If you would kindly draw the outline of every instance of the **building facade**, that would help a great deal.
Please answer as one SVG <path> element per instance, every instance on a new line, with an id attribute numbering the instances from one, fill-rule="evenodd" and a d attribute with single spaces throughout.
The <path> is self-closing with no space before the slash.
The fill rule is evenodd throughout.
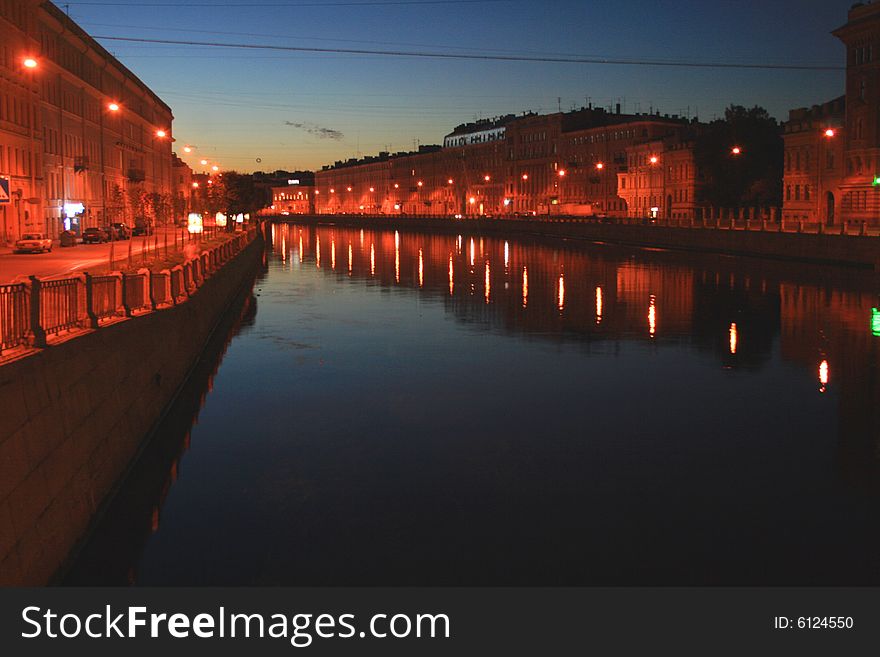
<path id="1" fill-rule="evenodd" d="M 847 23 L 832 33 L 846 46 L 845 95 L 821 105 L 792 110 L 785 126 L 785 170 L 783 190 L 783 218 L 822 223 L 829 226 L 844 223 L 880 225 L 880 84 L 880 2 L 856 3 L 849 11 Z"/>
<path id="2" fill-rule="evenodd" d="M 628 216 L 628 201 L 618 193 L 618 173 L 627 170 L 627 148 L 648 141 L 671 137 L 686 131 L 691 124 L 682 118 L 653 115 L 625 115 L 591 107 L 569 113 L 512 115 L 461 125 L 443 139 L 444 146 L 422 146 L 417 152 L 390 154 L 338 162 L 316 173 L 316 211 L 320 213 L 488 216 L 493 217 L 558 214 Z"/>
<path id="3" fill-rule="evenodd" d="M 840 192 L 844 177 L 845 164 L 845 96 L 821 105 L 793 110 L 784 126 L 784 138 L 783 221 L 794 221 L 821 222 L 829 226 L 840 222 Z"/>
<path id="4" fill-rule="evenodd" d="M 0 213 L 0 227 L 7 242 L 26 231 L 43 232 L 55 237 L 64 229 L 79 230 L 120 220 L 131 222 L 150 213 L 158 194 L 165 202 L 173 199 L 171 108 L 54 4 L 37 0 L 0 0 L 0 23 L 4 37 L 0 65 L 0 138 L 0 176 L 9 177 L 12 200 Z"/>
<path id="5" fill-rule="evenodd" d="M 271 187 L 272 203 L 270 209 L 273 214 L 290 215 L 288 214 L 307 215 L 315 214 L 314 186 L 303 184 L 299 181 L 295 184 L 289 184 L 282 187 Z"/>

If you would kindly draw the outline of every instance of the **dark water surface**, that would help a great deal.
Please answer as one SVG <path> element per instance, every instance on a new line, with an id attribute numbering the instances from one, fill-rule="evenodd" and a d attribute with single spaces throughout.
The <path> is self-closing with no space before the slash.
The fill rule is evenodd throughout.
<path id="1" fill-rule="evenodd" d="M 135 583 L 147 585 L 788 584 L 880 584 L 880 487 L 878 483 L 878 344 L 871 323 L 878 282 L 871 272 L 554 241 L 371 231 L 337 227 L 277 226 L 265 276 L 255 286 L 256 298 L 215 373 L 206 373 L 194 398 L 204 397 L 197 423 L 188 426 L 195 411 L 165 429 L 164 439 L 177 447 L 142 466 L 78 561 L 69 583 Z"/>

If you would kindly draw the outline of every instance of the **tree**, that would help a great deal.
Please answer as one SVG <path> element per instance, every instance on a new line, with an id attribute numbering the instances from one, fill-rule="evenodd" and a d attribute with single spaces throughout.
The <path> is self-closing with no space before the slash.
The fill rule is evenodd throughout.
<path id="1" fill-rule="evenodd" d="M 121 220 L 120 216 L 124 215 L 125 209 L 125 195 L 121 187 L 117 184 L 113 184 L 110 189 L 107 200 L 108 206 L 105 211 L 105 221 L 107 224 Z"/>
<path id="2" fill-rule="evenodd" d="M 706 180 L 705 202 L 717 207 L 780 207 L 782 202 L 782 188 L 784 148 L 780 126 L 766 110 L 756 106 L 750 109 L 732 104 L 725 112 L 725 118 L 711 122 L 698 138 L 695 147 L 695 158 L 697 167 Z M 735 155 L 732 151 L 737 146 L 741 152 Z"/>
<path id="3" fill-rule="evenodd" d="M 136 223 L 138 219 L 146 220 L 148 200 L 146 193 L 139 187 L 133 185 L 128 187 L 127 192 L 128 202 L 128 206 L 132 223 Z"/>

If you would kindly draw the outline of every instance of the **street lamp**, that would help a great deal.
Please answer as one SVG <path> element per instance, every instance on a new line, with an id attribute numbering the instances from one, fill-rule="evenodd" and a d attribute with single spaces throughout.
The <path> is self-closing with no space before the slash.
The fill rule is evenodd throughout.
<path id="1" fill-rule="evenodd" d="M 484 177 L 485 182 L 489 182 L 491 179 L 490 175 L 486 174 Z"/>
<path id="2" fill-rule="evenodd" d="M 23 60 L 23 67 L 30 69 L 34 69 L 38 67 L 38 63 L 37 60 L 31 57 L 28 57 Z"/>
<path id="3" fill-rule="evenodd" d="M 165 138 L 167 134 L 166 131 L 162 130 L 163 129 L 158 129 L 156 132 L 156 136 L 159 138 Z"/>
<path id="4" fill-rule="evenodd" d="M 734 146 L 731 150 L 731 154 L 734 156 L 738 156 L 742 154 L 742 148 L 738 146 Z"/>
<path id="5" fill-rule="evenodd" d="M 183 149 L 185 153 L 191 153 L 193 149 L 192 148 L 191 146 L 187 145 L 183 147 Z"/>
<path id="6" fill-rule="evenodd" d="M 836 134 L 834 129 L 830 128 L 829 128 L 825 130 L 824 135 L 827 138 L 833 138 Z"/>
<path id="7" fill-rule="evenodd" d="M 212 166 L 212 171 L 216 172 L 219 171 L 219 166 L 215 165 Z"/>
<path id="8" fill-rule="evenodd" d="M 120 110 L 120 106 L 115 102 L 110 102 L 107 107 L 108 107 L 108 110 L 112 112 L 116 112 Z"/>
<path id="9" fill-rule="evenodd" d="M 659 162 L 659 158 L 656 156 L 651 156 L 649 160 L 649 161 L 651 165 L 655 165 Z"/>
<path id="10" fill-rule="evenodd" d="M 605 166 L 603 162 L 598 162 L 597 164 L 596 162 L 595 168 L 600 171 L 604 169 L 604 165 Z"/>

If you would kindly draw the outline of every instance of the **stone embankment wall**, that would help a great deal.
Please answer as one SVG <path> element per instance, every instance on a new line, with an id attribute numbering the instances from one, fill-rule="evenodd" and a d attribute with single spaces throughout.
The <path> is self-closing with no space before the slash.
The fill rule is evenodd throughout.
<path id="1" fill-rule="evenodd" d="M 229 304 L 253 278 L 262 260 L 263 239 L 259 236 L 209 279 L 184 303 L 86 332 L 0 366 L 0 586 L 46 585 L 65 564 L 74 548 L 85 538 L 97 514 L 140 450 L 144 440 L 172 402 Z"/>

